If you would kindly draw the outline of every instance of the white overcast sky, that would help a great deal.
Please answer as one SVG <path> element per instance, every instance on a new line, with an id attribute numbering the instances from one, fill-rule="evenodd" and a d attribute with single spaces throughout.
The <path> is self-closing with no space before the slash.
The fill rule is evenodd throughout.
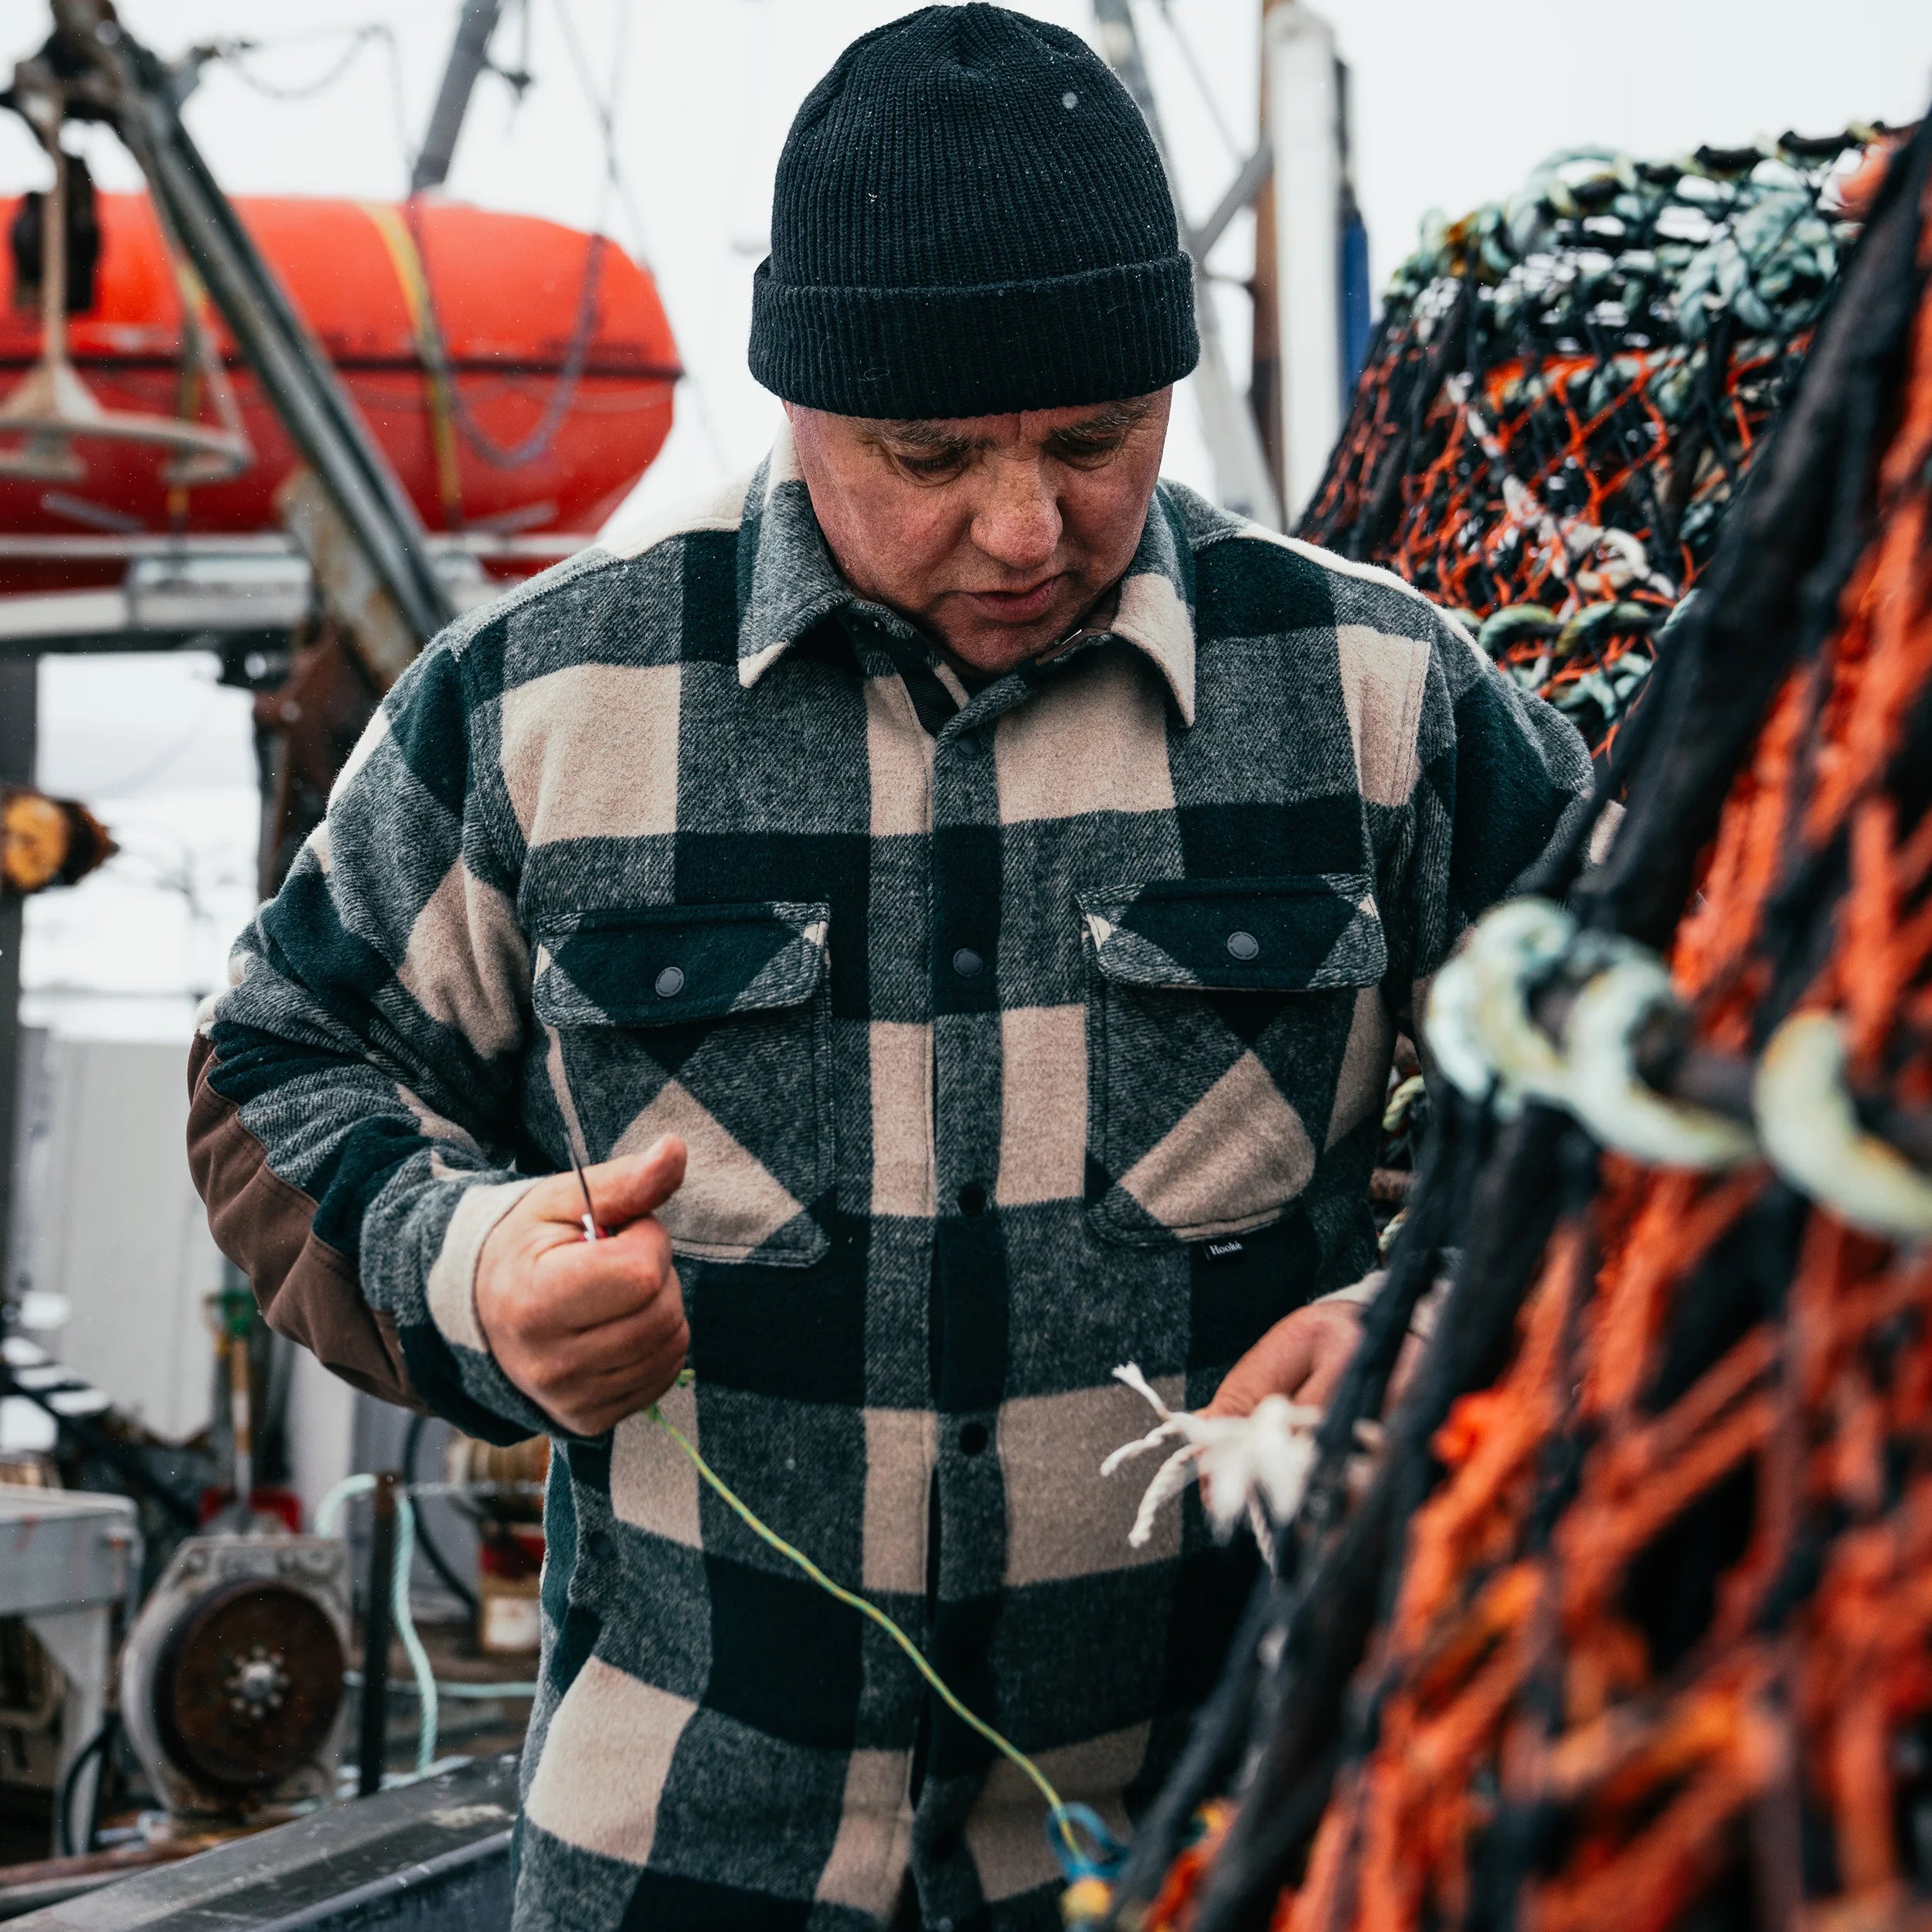
<path id="1" fill-rule="evenodd" d="M 1379 284 L 1432 206 L 1455 213 L 1506 193 L 1553 149 L 1602 143 L 1648 157 L 1863 120 L 1915 118 L 1932 94 L 1932 0 L 1624 0 L 1614 9 L 1596 0 L 1324 0 L 1352 76 L 1356 178 Z M 691 376 L 671 440 L 639 492 L 651 501 L 702 488 L 756 461 L 770 437 L 775 408 L 743 367 L 751 271 L 763 251 L 772 172 L 797 104 L 849 38 L 906 10 L 893 0 L 529 0 L 531 89 L 519 107 L 496 79 L 481 84 L 448 188 L 456 197 L 589 226 L 604 203 L 612 233 L 656 272 Z M 76 891 L 37 901 L 26 964 L 31 1014 L 72 1029 L 185 1036 L 184 985 L 208 985 L 247 905 L 253 828 L 245 698 L 213 689 L 206 662 L 43 666 L 42 781 L 102 804 L 130 854 Z M 421 134 L 457 16 L 457 0 L 121 0 L 123 19 L 165 56 L 203 41 L 255 39 L 247 72 L 267 86 L 298 89 L 329 73 L 363 28 L 378 27 L 333 86 L 304 101 L 269 99 L 221 63 L 209 66 L 186 116 L 216 176 L 232 192 L 394 196 L 406 182 L 406 146 Z M 1191 214 L 1212 206 L 1254 135 L 1258 0 L 1134 0 Z M 39 184 L 45 165 L 14 118 L 0 114 L 0 192 Z M 46 31 L 42 0 L 0 0 L 0 73 Z M 624 196 L 604 196 L 604 146 L 571 51 L 573 33 L 595 93 L 611 103 Z M 1181 408 L 1168 448 L 1169 472 L 1206 488 L 1212 478 L 1192 411 Z M 134 185 L 133 170 L 104 134 L 88 146 L 104 185 Z M 1245 219 L 1230 231 L 1214 266 L 1232 277 L 1246 273 L 1253 237 Z M 1090 0 L 1039 0 L 1026 10 L 1090 33 Z M 1246 354 L 1245 298 L 1231 288 L 1221 298 L 1236 362 Z M 525 27 L 514 9 L 495 50 L 506 65 L 522 58 Z M 103 1001 L 108 985 L 148 997 Z"/>

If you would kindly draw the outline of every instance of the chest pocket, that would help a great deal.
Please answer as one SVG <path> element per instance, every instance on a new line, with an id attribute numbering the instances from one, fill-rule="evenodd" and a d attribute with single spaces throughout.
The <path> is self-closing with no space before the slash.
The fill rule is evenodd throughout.
<path id="1" fill-rule="evenodd" d="M 709 1259 L 805 1265 L 823 1255 L 828 1242 L 818 1213 L 832 1179 L 826 904 L 770 903 L 589 911 L 538 930 L 532 1005 L 549 1039 L 550 1084 L 566 1112 L 572 1106 L 592 1160 L 644 1151 L 664 1133 L 678 1134 L 690 1150 L 687 1181 L 658 1213 L 677 1251 Z"/>
<path id="2" fill-rule="evenodd" d="M 1365 874 L 1322 874 L 1233 880 L 1168 880 L 1080 894 L 1088 972 L 1088 1205 L 1097 1229 L 1107 1239 L 1150 1247 L 1237 1233 L 1275 1220 L 1306 1187 L 1325 1144 L 1360 989 L 1378 985 L 1387 969 L 1386 943 L 1370 879 Z"/>

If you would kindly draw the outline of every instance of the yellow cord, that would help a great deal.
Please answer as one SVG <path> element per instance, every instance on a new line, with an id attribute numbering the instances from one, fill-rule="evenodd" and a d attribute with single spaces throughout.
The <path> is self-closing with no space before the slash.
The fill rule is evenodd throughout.
<path id="1" fill-rule="evenodd" d="M 805 1555 L 766 1526 L 707 1464 L 692 1443 L 653 1405 L 648 1414 L 679 1445 L 704 1481 L 760 1539 L 794 1563 L 828 1593 L 882 1628 L 907 1655 L 925 1681 L 958 1717 L 1018 1767 L 1039 1790 L 1049 1804 L 1053 1822 L 1076 1861 L 1085 1857 L 1073 1834 L 1059 1794 L 1035 1762 L 967 1707 L 940 1677 L 913 1641 L 896 1623 L 872 1603 L 834 1582 Z"/>

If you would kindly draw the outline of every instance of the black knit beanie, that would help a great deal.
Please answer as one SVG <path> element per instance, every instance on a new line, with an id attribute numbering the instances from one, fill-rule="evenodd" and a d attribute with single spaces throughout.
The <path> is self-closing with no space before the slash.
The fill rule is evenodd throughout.
<path id="1" fill-rule="evenodd" d="M 1080 39 L 1066 29 L 991 5 L 930 5 L 855 39 L 804 101 L 777 168 L 770 255 L 756 271 L 749 361 L 753 376 L 783 399 L 843 415 L 907 419 L 970 416 L 1081 404 L 1147 393 L 1188 374 L 1199 357 L 1191 274 L 1162 167 L 1146 125 L 1128 93 Z"/>

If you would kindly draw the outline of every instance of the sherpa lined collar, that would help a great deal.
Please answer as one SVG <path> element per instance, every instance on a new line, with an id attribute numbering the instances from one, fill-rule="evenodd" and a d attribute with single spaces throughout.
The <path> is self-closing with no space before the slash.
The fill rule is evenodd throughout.
<path id="1" fill-rule="evenodd" d="M 830 614 L 862 602 L 837 568 L 813 512 L 787 425 L 747 488 L 740 531 L 739 577 L 741 594 L 737 655 L 740 683 L 749 689 L 795 644 Z M 1117 637 L 1141 651 L 1161 670 L 1185 725 L 1194 720 L 1196 643 L 1192 611 L 1191 557 L 1175 514 L 1157 487 L 1137 550 L 1121 581 L 1111 620 L 1065 639 L 1046 655 L 1054 658 L 1105 637 Z"/>

